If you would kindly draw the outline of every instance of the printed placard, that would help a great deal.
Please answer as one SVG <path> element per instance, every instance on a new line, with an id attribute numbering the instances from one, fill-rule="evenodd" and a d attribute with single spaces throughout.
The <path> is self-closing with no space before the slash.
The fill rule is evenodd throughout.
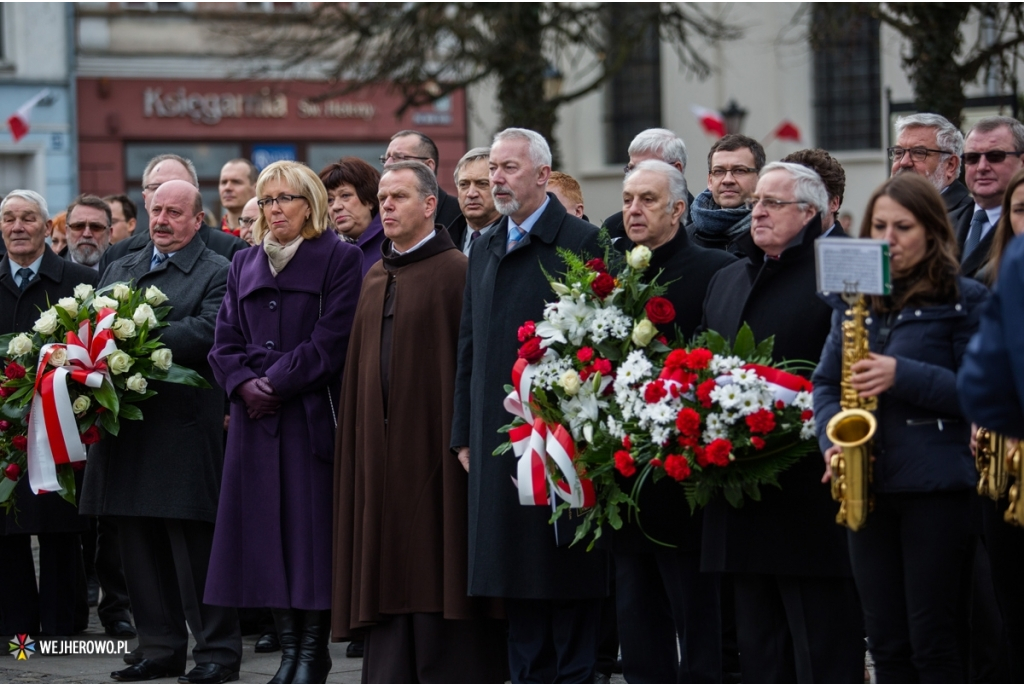
<path id="1" fill-rule="evenodd" d="M 891 291 L 889 248 L 887 241 L 866 239 L 834 238 L 822 238 L 815 241 L 817 288 L 819 292 L 853 292 L 869 295 L 888 295 Z"/>

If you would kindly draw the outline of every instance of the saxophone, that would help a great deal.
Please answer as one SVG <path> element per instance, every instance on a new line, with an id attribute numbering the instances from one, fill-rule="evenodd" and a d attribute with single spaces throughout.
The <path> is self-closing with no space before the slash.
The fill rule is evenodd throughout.
<path id="1" fill-rule="evenodd" d="M 977 490 L 979 495 L 986 496 L 997 502 L 1006 493 L 1008 480 L 1007 466 L 1008 454 L 1008 445 L 1005 437 L 986 428 L 978 427 L 976 438 L 975 463 L 980 475 Z"/>
<path id="2" fill-rule="evenodd" d="M 872 476 L 871 459 L 871 442 L 877 427 L 876 417 L 871 413 L 877 408 L 877 397 L 861 398 L 852 386 L 852 364 L 869 357 L 870 350 L 865 321 L 868 312 L 863 295 L 852 293 L 842 295 L 850 308 L 845 312 L 848 318 L 843 324 L 842 370 L 840 404 L 843 409 L 830 420 L 826 427 L 826 434 L 833 444 L 843 449 L 831 458 L 832 482 L 831 491 L 833 499 L 841 504 L 835 522 L 856 531 L 863 527 L 873 504 L 869 491 Z"/>
<path id="3" fill-rule="evenodd" d="M 1021 445 L 1018 441 L 1008 452 L 1005 456 L 1005 462 L 1008 467 L 1009 473 L 1016 481 L 1009 489 L 1008 497 L 1009 501 L 1008 507 L 1004 515 L 1004 520 L 1008 523 L 1020 527 L 1024 527 L 1024 505 L 1020 501 L 1021 489 L 1024 484 L 1024 456 L 1021 452 Z"/>

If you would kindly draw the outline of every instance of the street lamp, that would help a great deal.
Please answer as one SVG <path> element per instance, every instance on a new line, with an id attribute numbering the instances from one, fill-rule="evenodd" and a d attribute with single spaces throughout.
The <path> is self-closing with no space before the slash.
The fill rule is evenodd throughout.
<path id="1" fill-rule="evenodd" d="M 723 118 L 727 134 L 737 134 L 742 132 L 743 124 L 748 111 L 739 106 L 733 98 L 725 109 L 719 111 Z"/>
<path id="2" fill-rule="evenodd" d="M 555 65 L 548 63 L 545 68 L 543 73 L 544 85 L 544 96 L 545 100 L 549 101 L 554 99 L 561 95 L 564 79 L 564 75 Z"/>

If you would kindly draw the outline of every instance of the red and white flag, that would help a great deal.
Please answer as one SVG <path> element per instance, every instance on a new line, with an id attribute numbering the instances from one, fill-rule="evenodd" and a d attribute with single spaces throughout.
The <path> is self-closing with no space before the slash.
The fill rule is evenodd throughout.
<path id="1" fill-rule="evenodd" d="M 719 112 L 696 105 L 691 105 L 691 110 L 706 133 L 716 135 L 719 137 L 725 136 L 726 132 L 725 122 L 723 117 Z"/>
<path id="2" fill-rule="evenodd" d="M 773 132 L 773 136 L 779 140 L 787 140 L 799 143 L 801 142 L 801 134 L 799 129 L 795 124 L 788 120 L 783 120 Z"/>
<path id="3" fill-rule="evenodd" d="M 32 98 L 19 107 L 17 111 L 8 118 L 7 122 L 14 141 L 17 142 L 29 132 L 30 128 L 30 120 L 31 110 L 43 99 L 49 95 L 49 89 L 44 89 Z"/>

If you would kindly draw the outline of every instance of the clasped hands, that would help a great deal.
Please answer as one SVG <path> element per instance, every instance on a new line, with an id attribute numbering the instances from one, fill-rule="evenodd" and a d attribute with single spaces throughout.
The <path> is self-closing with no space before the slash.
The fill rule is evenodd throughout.
<path id="1" fill-rule="evenodd" d="M 244 402 L 249 417 L 255 420 L 276 413 L 282 404 L 282 398 L 276 394 L 267 377 L 249 379 L 239 386 L 236 391 Z"/>

